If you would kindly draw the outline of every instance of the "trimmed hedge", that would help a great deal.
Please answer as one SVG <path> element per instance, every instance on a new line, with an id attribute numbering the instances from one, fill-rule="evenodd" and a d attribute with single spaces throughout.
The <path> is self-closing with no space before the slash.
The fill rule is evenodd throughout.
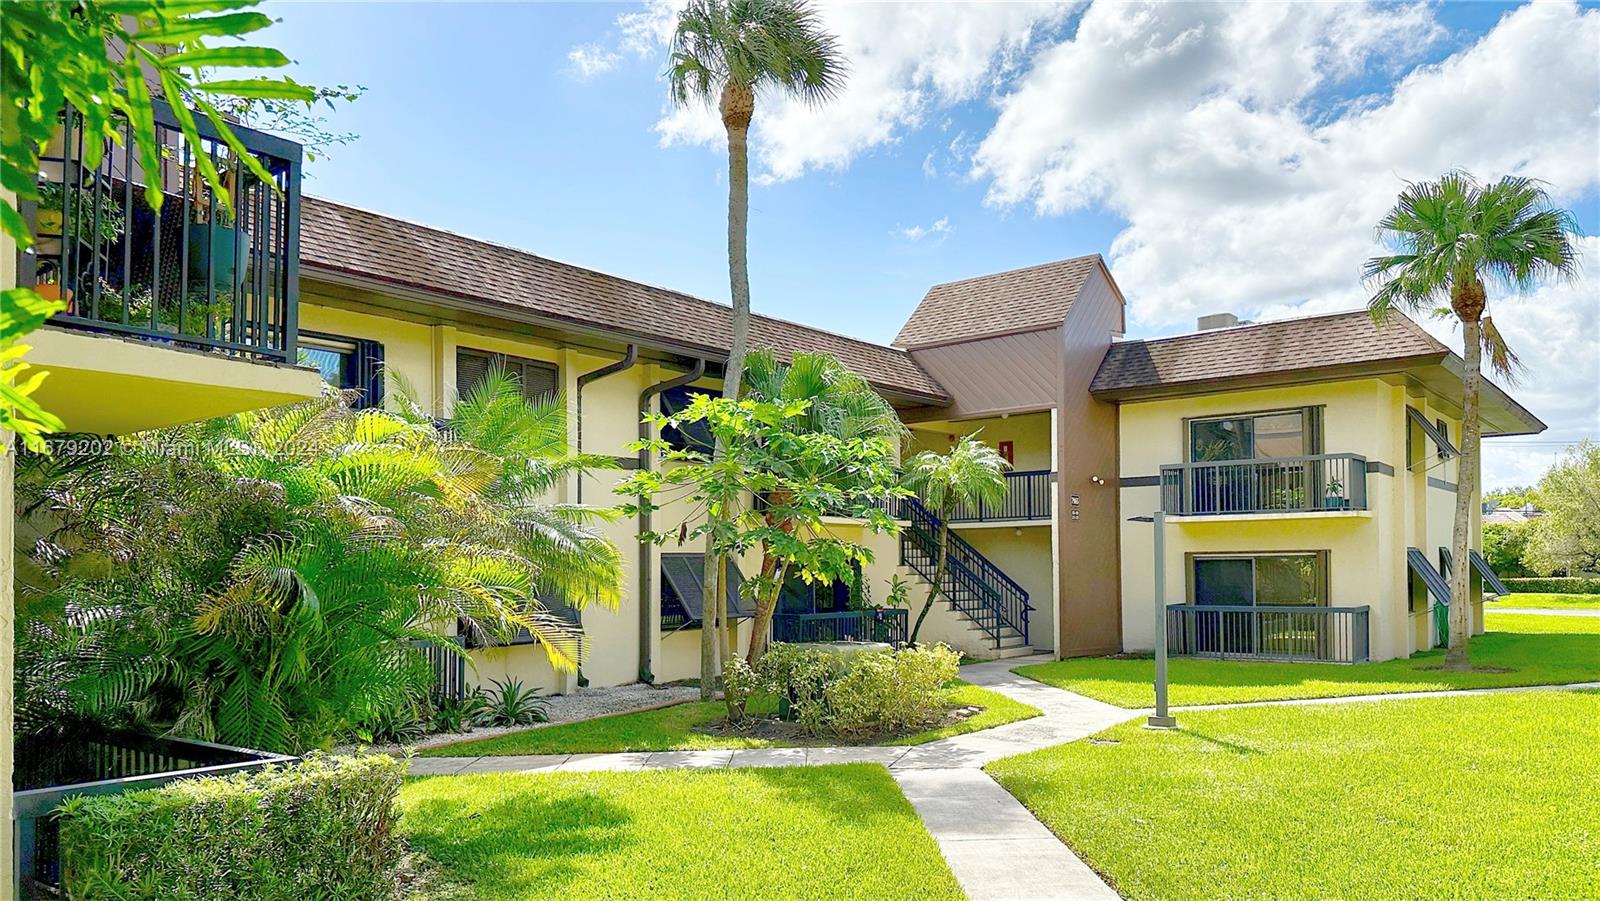
<path id="1" fill-rule="evenodd" d="M 82 899 L 107 897 L 195 901 L 224 898 L 252 901 L 312 901 L 316 899 L 382 899 L 394 896 L 394 869 L 400 853 L 395 803 L 405 764 L 384 754 L 337 758 L 314 753 L 298 764 L 231 776 L 182 780 L 156 789 L 68 800 L 61 813 L 61 884 L 67 898 Z"/>
<path id="2" fill-rule="evenodd" d="M 1547 577 L 1545 578 L 1506 578 L 1502 580 L 1513 592 L 1526 593 L 1590 594 L 1600 594 L 1600 578 L 1572 577 Z"/>

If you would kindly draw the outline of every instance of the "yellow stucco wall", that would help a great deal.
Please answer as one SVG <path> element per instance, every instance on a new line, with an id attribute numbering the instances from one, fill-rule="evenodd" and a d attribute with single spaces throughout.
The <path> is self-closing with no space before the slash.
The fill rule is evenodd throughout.
<path id="1" fill-rule="evenodd" d="M 1184 419 L 1323 405 L 1324 453 L 1354 453 L 1393 469 L 1393 475 L 1374 472 L 1367 474 L 1368 513 L 1302 513 L 1249 517 L 1169 517 L 1166 533 L 1166 604 L 1185 603 L 1188 581 L 1185 554 L 1308 551 L 1328 551 L 1329 599 L 1331 606 L 1370 606 L 1370 644 L 1372 660 L 1404 656 L 1426 647 L 1426 612 L 1410 613 L 1406 548 L 1416 546 L 1436 562 L 1438 546 L 1448 546 L 1454 513 L 1455 492 L 1428 485 L 1429 478 L 1454 483 L 1456 465 L 1406 467 L 1407 405 L 1418 407 L 1429 419 L 1446 418 L 1453 439 L 1459 437 L 1459 423 L 1437 410 L 1426 395 L 1411 396 L 1405 386 L 1374 378 L 1299 386 L 1256 389 L 1122 404 L 1120 412 L 1121 478 L 1156 477 L 1162 465 L 1185 460 Z M 1149 650 L 1154 644 L 1153 537 L 1151 524 L 1126 521 L 1159 508 L 1159 487 L 1121 487 L 1123 514 L 1122 532 L 1123 644 L 1130 651 Z M 1481 632 L 1481 610 L 1475 615 Z"/>

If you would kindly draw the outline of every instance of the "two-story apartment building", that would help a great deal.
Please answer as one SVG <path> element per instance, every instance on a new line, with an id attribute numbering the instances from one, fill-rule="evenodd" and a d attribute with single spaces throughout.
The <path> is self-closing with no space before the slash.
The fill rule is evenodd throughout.
<path id="1" fill-rule="evenodd" d="M 1441 644 L 1457 483 L 1458 454 L 1450 436 L 1460 436 L 1460 358 L 1410 320 L 1398 316 L 1379 329 L 1363 311 L 1260 324 L 1241 324 L 1227 316 L 1195 335 L 1114 344 L 1091 385 L 1093 395 L 1118 404 L 1124 649 L 1150 649 L 1154 642 L 1152 525 L 1128 520 L 1137 514 L 1165 512 L 1165 570 L 1168 637 L 1178 652 L 1355 661 L 1403 656 Z M 1539 420 L 1492 383 L 1482 393 L 1485 435 L 1527 434 L 1544 429 Z M 1470 563 L 1493 586 L 1497 581 L 1476 549 Z M 1481 592 L 1474 602 L 1475 632 L 1482 629 Z"/>
<path id="2" fill-rule="evenodd" d="M 991 509 L 958 510 L 947 595 L 923 633 L 981 657 L 1045 651 L 1060 656 L 1138 651 L 1153 644 L 1150 526 L 1127 520 L 1160 508 L 1168 513 L 1169 629 L 1180 652 L 1341 660 L 1386 658 L 1433 645 L 1455 481 L 1448 434 L 1458 434 L 1459 359 L 1404 318 L 1379 330 L 1362 313 L 1223 328 L 1167 340 L 1123 341 L 1125 300 L 1099 255 L 1091 255 L 932 287 L 890 347 L 759 315 L 753 341 L 785 355 L 812 349 L 837 355 L 894 403 L 911 430 L 908 453 L 977 432 L 1012 462 L 1009 499 Z M 127 199 L 122 238 L 45 242 L 30 274 L 74 301 L 39 343 L 36 359 L 57 371 L 41 397 L 80 431 L 122 432 L 308 397 L 320 376 L 384 405 L 390 373 L 403 378 L 424 408 L 441 417 L 494 364 L 513 369 L 530 395 L 554 393 L 565 399 L 572 446 L 618 463 L 568 480 L 556 499 L 608 505 L 627 471 L 659 462 L 630 450 L 643 412 L 673 409 L 695 391 L 717 391 L 731 333 L 728 307 L 505 246 L 299 194 L 285 162 L 284 192 L 249 192 L 236 221 L 222 217 L 188 179 L 181 154 L 163 178 L 174 198 L 159 218 Z M 649 523 L 619 520 L 605 527 L 627 559 L 626 590 L 616 610 L 553 597 L 586 631 L 584 679 L 596 686 L 697 676 L 701 609 L 697 548 L 644 545 L 639 531 L 675 523 L 686 514 L 670 506 Z M 903 578 L 915 605 L 927 590 L 934 516 L 914 501 L 902 506 L 900 536 L 864 535 L 861 524 L 841 518 L 829 527 L 859 536 L 876 554 L 857 588 L 792 586 L 773 628 L 779 640 L 903 636 L 906 612 L 862 610 Z M 533 643 L 473 649 L 475 680 L 515 676 L 555 692 L 571 689 L 577 677 L 554 672 Z M 1528 434 L 1543 424 L 1493 387 L 1485 401 L 1486 434 Z M 144 174 L 116 172 L 102 175 L 109 197 L 133 198 Z M 53 165 L 74 172 L 67 146 Z M 109 392 L 108 378 L 139 390 Z M 726 625 L 747 634 L 747 616 Z"/>
<path id="3" fill-rule="evenodd" d="M 1459 359 L 1407 319 L 1378 328 L 1362 313 L 1212 329 L 1173 339 L 1122 342 L 1124 299 L 1100 257 L 1093 255 L 932 287 L 890 347 L 757 315 L 754 341 L 779 351 L 827 350 L 868 378 L 899 409 L 913 436 L 907 450 L 946 447 L 959 436 L 977 432 L 1012 461 L 1010 498 L 995 508 L 955 512 L 954 576 L 923 634 L 977 656 L 1004 656 L 1042 650 L 1062 656 L 1145 650 L 1153 644 L 1150 527 L 1128 518 L 1162 508 L 1168 515 L 1169 612 L 1173 646 L 1184 652 L 1354 661 L 1402 655 L 1438 643 L 1456 466 L 1448 435 L 1459 434 Z M 716 391 L 731 332 L 727 306 L 378 214 L 307 198 L 301 258 L 301 344 L 340 385 L 364 387 L 381 403 L 378 364 L 405 377 L 425 407 L 446 416 L 456 397 L 495 362 L 514 368 L 530 393 L 559 392 L 567 404 L 574 447 L 617 458 L 619 467 L 571 479 L 560 499 L 605 504 L 628 469 L 658 463 L 629 451 L 642 411 L 671 410 L 693 391 Z M 690 677 L 698 673 L 698 549 L 640 545 L 641 522 L 617 522 L 608 535 L 628 553 L 627 589 L 620 608 L 574 611 L 589 639 L 583 678 L 596 685 Z M 900 634 L 905 615 L 865 613 L 848 589 L 796 587 L 786 595 L 774 632 L 781 639 Z M 928 588 L 930 515 L 913 502 L 900 511 L 907 526 L 900 536 L 870 535 L 847 519 L 829 525 L 857 536 L 876 553 L 861 580 L 868 599 L 881 601 L 895 576 L 907 581 L 917 602 Z M 515 675 L 558 692 L 571 686 L 532 644 L 474 651 L 478 679 Z M 1534 433 L 1544 426 L 1496 387 L 1484 399 L 1488 435 Z M 667 507 L 652 525 L 676 524 L 684 512 Z"/>

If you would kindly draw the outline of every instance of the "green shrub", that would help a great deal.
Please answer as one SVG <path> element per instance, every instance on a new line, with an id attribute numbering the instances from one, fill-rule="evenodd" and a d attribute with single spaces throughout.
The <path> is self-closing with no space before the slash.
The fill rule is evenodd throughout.
<path id="1" fill-rule="evenodd" d="M 760 675 L 750 667 L 744 658 L 736 656 L 724 663 L 722 678 L 724 689 L 724 697 L 728 712 L 727 718 L 729 722 L 738 723 L 744 720 L 747 705 L 751 697 L 763 688 L 763 681 Z"/>
<path id="2" fill-rule="evenodd" d="M 889 653 L 869 653 L 855 656 L 842 676 L 826 687 L 825 700 L 831 731 L 843 736 L 856 736 L 907 731 L 933 724 L 944 710 L 945 698 L 944 685 L 958 674 L 960 656 L 943 644 L 929 647 L 908 648 Z"/>
<path id="3" fill-rule="evenodd" d="M 230 898 L 252 901 L 311 901 L 315 899 L 378 899 L 392 896 L 399 849 L 395 803 L 405 764 L 389 756 L 331 757 L 313 753 L 301 763 L 232 776 L 183 780 L 153 790 L 72 799 L 63 805 L 61 817 L 61 882 L 66 898 L 156 898 L 189 901 Z"/>
<path id="4" fill-rule="evenodd" d="M 1532 523 L 1491 523 L 1483 525 L 1483 555 L 1490 566 L 1502 579 L 1516 577 L 1532 577 L 1537 574 L 1524 562 L 1531 533 Z"/>
<path id="5" fill-rule="evenodd" d="M 846 656 L 812 647 L 779 643 L 772 646 L 762 658 L 756 686 L 780 696 L 780 709 L 810 734 L 829 733 L 845 737 L 901 732 L 921 727 L 937 719 L 945 704 L 944 684 L 957 675 L 960 656 L 943 645 L 864 653 Z"/>
<path id="6" fill-rule="evenodd" d="M 493 680 L 494 689 L 485 691 L 486 706 L 480 720 L 483 725 L 494 726 L 508 726 L 527 725 L 548 721 L 547 700 L 539 695 L 540 688 L 526 689 L 520 679 L 509 678 L 504 682 Z"/>
<path id="7" fill-rule="evenodd" d="M 1600 594 L 1600 578 L 1584 577 L 1546 577 L 1544 578 L 1507 578 L 1502 580 L 1512 592 L 1529 593 L 1588 594 Z"/>

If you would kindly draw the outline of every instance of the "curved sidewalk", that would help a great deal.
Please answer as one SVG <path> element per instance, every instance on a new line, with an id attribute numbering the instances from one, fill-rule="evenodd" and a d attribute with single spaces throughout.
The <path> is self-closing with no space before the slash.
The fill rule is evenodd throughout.
<path id="1" fill-rule="evenodd" d="M 1151 711 L 1120 708 L 1016 675 L 1011 668 L 1051 659 L 1043 655 L 962 666 L 961 678 L 1040 709 L 1039 717 L 910 747 L 825 747 L 413 759 L 411 775 L 447 775 L 501 772 L 633 771 L 650 769 L 729 768 L 874 763 L 885 765 L 918 813 L 965 892 L 973 899 L 1062 899 L 1106 901 L 1120 897 L 1024 807 L 980 769 L 993 760 L 1080 740 L 1124 721 L 1147 716 Z M 1290 706 L 1368 702 L 1442 696 L 1598 688 L 1600 681 L 1570 685 L 1506 687 L 1237 703 L 1173 708 L 1177 711 L 1257 706 Z"/>
<path id="2" fill-rule="evenodd" d="M 1074 901 L 1109 901 L 1120 897 L 1024 807 L 980 769 L 996 759 L 1078 740 L 1140 714 L 1048 686 L 1009 672 L 1014 667 L 1050 659 L 1044 656 L 967 665 L 961 669 L 961 678 L 1040 709 L 1042 716 L 911 747 L 825 747 L 413 759 L 411 775 L 449 775 L 498 772 L 538 773 L 588 771 L 633 771 L 650 769 L 802 766 L 865 762 L 885 765 L 932 835 L 964 891 L 973 899 L 1070 899 Z"/>

